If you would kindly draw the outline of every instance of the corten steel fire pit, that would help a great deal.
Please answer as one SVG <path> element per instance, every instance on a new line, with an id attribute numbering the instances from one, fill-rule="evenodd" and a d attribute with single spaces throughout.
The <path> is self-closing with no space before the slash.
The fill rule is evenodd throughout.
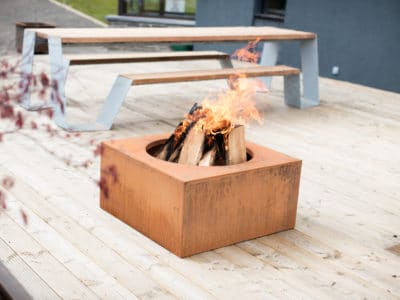
<path id="1" fill-rule="evenodd" d="M 180 257 L 184 257 L 205 251 L 289 229 L 293 229 L 295 225 L 301 166 L 301 160 L 296 159 L 264 147 L 251 143 L 246 143 L 248 160 L 244 163 L 227 166 L 216 166 L 206 167 L 185 165 L 163 161 L 153 156 L 169 136 L 162 135 L 133 138 L 103 142 L 104 147 L 101 160 L 102 174 L 107 183 L 107 197 L 101 192 L 100 207 L 133 227 Z M 115 167 L 119 179 L 115 182 L 106 170 L 111 166 Z"/>

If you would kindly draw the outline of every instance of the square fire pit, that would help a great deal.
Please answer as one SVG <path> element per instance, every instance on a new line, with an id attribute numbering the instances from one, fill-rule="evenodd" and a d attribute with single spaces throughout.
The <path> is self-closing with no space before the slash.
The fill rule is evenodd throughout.
<path id="1" fill-rule="evenodd" d="M 163 161 L 153 156 L 169 136 L 161 135 L 134 138 L 104 142 L 101 160 L 101 177 L 106 181 L 107 193 L 101 192 L 100 207 L 177 255 L 183 257 L 243 241 L 294 228 L 295 224 L 301 168 L 301 160 L 296 159 L 264 147 L 251 143 L 246 143 L 248 161 L 235 165 L 206 167 L 185 165 Z M 118 177 L 116 182 L 110 174 L 110 167 L 116 170 Z"/>

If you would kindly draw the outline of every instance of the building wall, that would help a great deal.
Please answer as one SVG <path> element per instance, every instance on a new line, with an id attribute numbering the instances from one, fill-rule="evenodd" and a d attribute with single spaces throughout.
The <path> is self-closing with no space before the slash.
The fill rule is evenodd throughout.
<path id="1" fill-rule="evenodd" d="M 238 25 L 244 26 L 249 25 L 263 26 L 268 25 L 314 32 L 318 34 L 320 76 L 329 77 L 393 91 L 400 92 L 400 0 L 387 0 L 383 1 L 369 0 L 340 0 L 336 1 L 328 0 L 287 0 L 285 21 L 281 23 L 253 17 L 258 1 L 203 0 L 198 2 L 196 21 L 197 26 Z M 280 54 L 279 62 L 299 66 L 298 45 L 286 43 Z M 332 75 L 332 66 L 339 66 L 339 72 L 338 76 Z M 232 51 L 231 47 L 226 46 L 220 49 Z"/>
<path id="2" fill-rule="evenodd" d="M 196 26 L 253 26 L 254 4 L 254 0 L 198 0 L 196 6 Z M 229 53 L 233 53 L 234 50 L 245 45 L 246 43 L 216 43 L 212 44 L 196 45 L 195 50 L 204 50 L 209 49 L 213 50 L 217 49 Z"/>

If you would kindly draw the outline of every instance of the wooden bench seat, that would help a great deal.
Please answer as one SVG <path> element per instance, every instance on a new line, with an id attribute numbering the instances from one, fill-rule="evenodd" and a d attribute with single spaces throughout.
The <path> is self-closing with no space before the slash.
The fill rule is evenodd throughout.
<path id="1" fill-rule="evenodd" d="M 170 61 L 193 60 L 204 60 L 208 59 L 225 60 L 230 60 L 230 56 L 224 52 L 216 51 L 182 51 L 180 52 L 157 52 L 151 53 L 145 52 L 113 53 L 81 54 L 76 54 L 66 55 L 66 59 L 68 59 L 70 65 L 102 64 L 125 63 L 148 62 Z"/>
<path id="2" fill-rule="evenodd" d="M 219 51 L 184 51 L 174 52 L 149 52 L 109 53 L 83 54 L 73 54 L 65 55 L 63 63 L 66 71 L 70 65 L 110 64 L 125 63 L 155 62 L 177 61 L 192 60 L 211 60 L 213 59 L 218 60 L 222 68 L 233 68 L 230 56 L 226 53 Z M 30 103 L 30 101 L 22 101 L 21 106 L 28 110 L 32 111 L 49 108 L 53 105 L 49 103 L 35 105 Z M 67 79 L 68 72 L 59 72 L 58 77 L 58 84 L 63 90 Z"/>
<path id="3" fill-rule="evenodd" d="M 132 84 L 137 85 L 164 83 L 168 83 L 190 81 L 215 80 L 220 79 L 225 79 L 238 74 L 242 74 L 248 77 L 280 76 L 291 75 L 297 75 L 301 73 L 299 69 L 283 65 L 278 65 L 276 66 L 262 66 L 242 68 L 228 69 L 197 70 L 173 72 L 152 73 L 138 74 L 127 74 L 119 75 L 132 81 Z"/>
<path id="4" fill-rule="evenodd" d="M 282 65 L 276 66 L 261 66 L 242 68 L 231 68 L 204 70 L 196 70 L 173 72 L 134 74 L 122 74 L 118 76 L 98 116 L 96 122 L 92 124 L 74 125 L 69 125 L 65 117 L 65 113 L 57 106 L 55 107 L 55 121 L 57 125 L 67 130 L 74 131 L 85 131 L 106 130 L 110 129 L 129 90 L 132 85 L 141 85 L 180 82 L 209 80 L 226 79 L 236 75 L 244 75 L 248 77 L 284 76 L 284 99 L 286 104 L 292 106 L 299 107 L 300 97 L 299 69 Z"/>

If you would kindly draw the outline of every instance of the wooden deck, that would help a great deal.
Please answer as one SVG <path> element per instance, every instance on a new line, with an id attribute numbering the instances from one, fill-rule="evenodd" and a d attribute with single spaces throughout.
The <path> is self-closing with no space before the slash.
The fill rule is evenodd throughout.
<path id="1" fill-rule="evenodd" d="M 227 87 L 225 81 L 201 82 L 140 86 L 131 90 L 112 131 L 83 134 L 72 138 L 50 137 L 43 131 L 24 130 L 7 138 L 0 146 L 0 175 L 13 175 L 17 183 L 8 196 L 8 209 L 0 215 L 0 260 L 27 291 L 36 299 L 96 299 L 171 298 L 204 299 L 400 299 L 400 95 L 348 83 L 325 79 L 320 80 L 321 106 L 305 110 L 289 108 L 283 104 L 282 79 L 276 79 L 270 94 L 259 93 L 257 97 L 258 108 L 266 116 L 264 125 L 253 125 L 246 130 L 247 140 L 273 148 L 303 160 L 296 230 L 280 233 L 182 259 L 177 257 L 99 208 L 99 191 L 95 181 L 99 175 L 99 159 L 94 157 L 88 141 L 170 132 L 193 103 L 216 91 Z M 75 120 L 93 118 L 118 73 L 122 71 L 142 73 L 149 69 L 149 64 L 71 67 L 67 89 L 69 97 L 68 115 Z M 154 63 L 152 71 L 172 71 L 189 69 L 194 66 L 218 67 L 218 62 Z M 65 157 L 77 164 L 91 158 L 95 162 L 86 169 L 65 164 Z M 23 225 L 20 208 L 28 215 L 28 226 Z"/>

